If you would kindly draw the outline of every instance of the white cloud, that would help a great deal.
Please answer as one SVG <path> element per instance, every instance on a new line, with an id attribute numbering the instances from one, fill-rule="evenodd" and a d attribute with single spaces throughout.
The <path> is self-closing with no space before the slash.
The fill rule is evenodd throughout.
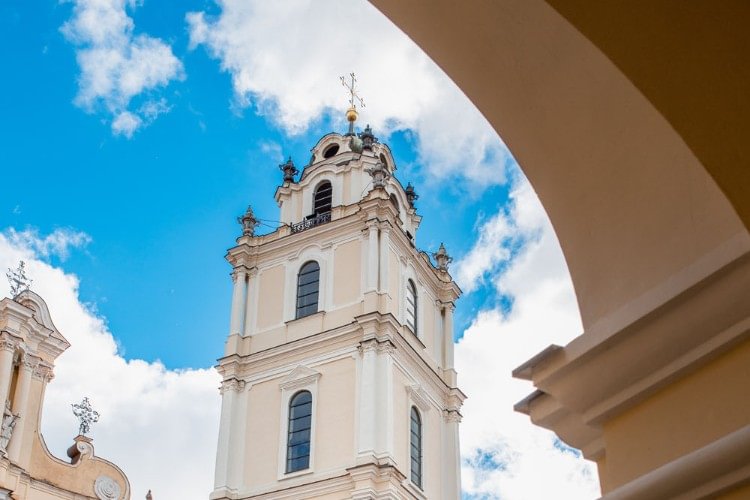
<path id="1" fill-rule="evenodd" d="M 573 288 L 561 250 L 539 201 L 527 181 L 519 178 L 507 215 L 503 212 L 487 221 L 474 248 L 459 265 L 469 283 L 475 283 L 486 271 L 493 272 L 497 263 L 508 258 L 509 250 L 502 245 L 505 235 L 516 234 L 525 235 L 525 247 L 493 281 L 498 291 L 514 298 L 513 308 L 507 317 L 495 310 L 481 312 L 456 346 L 456 361 L 460 386 L 469 396 L 462 411 L 464 418 L 461 429 L 464 492 L 486 498 L 532 499 L 545 498 L 585 499 L 599 496 L 595 466 L 556 443 L 554 434 L 533 425 L 527 416 L 513 412 L 513 405 L 534 390 L 529 383 L 510 378 L 512 370 L 551 343 L 565 344 L 583 331 Z"/>
<path id="2" fill-rule="evenodd" d="M 150 123 L 157 115 L 149 117 L 148 109 L 139 111 L 140 116 L 128 109 L 133 98 L 144 93 L 149 93 L 160 87 L 166 86 L 172 80 L 184 78 L 183 65 L 174 55 L 170 46 L 159 39 L 143 34 L 135 35 L 133 19 L 127 14 L 127 8 L 135 9 L 139 2 L 135 0 L 73 0 L 73 17 L 63 25 L 62 30 L 67 39 L 77 46 L 77 59 L 81 72 L 79 79 L 79 91 L 74 103 L 92 113 L 101 107 L 113 117 L 112 132 L 130 137 L 140 126 Z"/>
<path id="3" fill-rule="evenodd" d="M 122 111 L 116 115 L 111 124 L 112 131 L 114 135 L 123 135 L 130 139 L 135 131 L 139 128 L 143 121 L 140 117 L 128 111 Z"/>
<path id="4" fill-rule="evenodd" d="M 339 130 L 345 130 L 343 114 L 347 101 L 346 92 L 337 77 L 355 71 L 367 106 L 361 110 L 360 125 L 370 122 L 382 139 L 395 130 L 409 129 L 414 132 L 419 161 L 424 167 L 427 178 L 434 182 L 447 176 L 468 179 L 474 187 L 501 183 L 508 152 L 492 128 L 465 96 L 415 44 L 369 3 L 339 0 L 286 2 L 219 0 L 220 14 L 214 18 L 200 11 L 187 14 L 192 48 L 204 44 L 211 55 L 219 60 L 222 69 L 230 73 L 237 102 L 243 106 L 255 104 L 259 112 L 277 122 L 287 133 L 294 134 L 305 130 L 325 113 L 332 113 Z"/>
<path id="5" fill-rule="evenodd" d="M 33 237 L 12 238 L 22 233 L 11 229 L 0 234 L 0 268 L 15 267 L 20 259 L 26 260 L 29 277 L 34 280 L 33 289 L 47 301 L 54 323 L 72 345 L 58 360 L 54 379 L 47 388 L 42 423 L 42 432 L 51 451 L 62 459 L 78 428 L 69 405 L 88 395 L 102 417 L 91 429 L 97 455 L 110 460 L 122 467 L 131 480 L 132 498 L 143 498 L 150 487 L 156 498 L 193 500 L 205 499 L 211 490 L 220 404 L 218 391 L 219 377 L 213 369 L 167 370 L 161 363 L 125 359 L 119 355 L 116 342 L 103 319 L 81 303 L 78 293 L 78 278 L 40 260 L 46 248 L 55 248 L 35 241 Z M 7 283 L 0 286 L 0 297 L 8 294 Z M 49 241 L 49 237 L 36 237 L 39 242 Z"/>
<path id="6" fill-rule="evenodd" d="M 23 247 L 32 251 L 39 257 L 46 259 L 52 256 L 58 257 L 61 261 L 65 261 L 69 255 L 70 249 L 78 249 L 86 247 L 92 240 L 90 236 L 86 233 L 69 228 L 58 228 L 48 235 L 41 236 L 36 228 L 29 228 L 19 231 L 13 228 L 9 228 L 3 234 L 11 244 L 19 247 Z"/>

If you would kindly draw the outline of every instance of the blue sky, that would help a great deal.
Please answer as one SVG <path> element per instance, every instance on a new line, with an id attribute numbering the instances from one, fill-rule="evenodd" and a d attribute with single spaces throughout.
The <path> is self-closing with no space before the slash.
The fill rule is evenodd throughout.
<path id="1" fill-rule="evenodd" d="M 70 2 L 6 0 L 0 4 L 0 53 L 5 67 L 0 82 L 0 169 L 4 188 L 0 203 L 0 262 L 6 268 L 22 257 L 29 261 L 36 289 L 45 294 L 58 326 L 74 345 L 58 362 L 56 379 L 48 391 L 43 428 L 48 443 L 61 456 L 71 437 L 68 404 L 84 392 L 105 409 L 96 435 L 98 452 L 124 466 L 136 493 L 147 486 L 162 492 L 161 498 L 204 498 L 210 489 L 218 409 L 217 376 L 210 368 L 221 354 L 228 329 L 231 283 L 224 255 L 240 232 L 236 219 L 250 203 L 262 219 L 276 220 L 279 212 L 272 196 L 281 178 L 277 165 L 290 155 L 300 169 L 306 164 L 310 149 L 327 131 L 345 131 L 346 94 L 337 77 L 355 70 L 366 105 L 357 126 L 372 122 L 375 134 L 393 149 L 401 182 L 412 181 L 421 197 L 416 204 L 423 219 L 417 238 L 418 247 L 434 252 L 442 241 L 456 260 L 451 271 L 465 291 L 456 311 L 456 360 L 461 388 L 469 395 L 462 425 L 463 485 L 474 498 L 541 498 L 548 490 L 577 499 L 596 489 L 590 467 L 511 409 L 531 388 L 525 383 L 511 380 L 509 371 L 552 341 L 561 343 L 580 333 L 580 320 L 564 259 L 542 207 L 500 138 L 454 84 L 404 35 L 367 3 L 354 1 L 307 2 L 78 0 Z M 187 485 L 142 457 L 142 446 L 158 446 L 183 464 L 194 480 Z M 177 419 L 190 435 L 199 435 L 204 454 L 193 456 L 182 435 L 163 423 Z M 542 486 L 535 480 L 541 469 L 551 478 Z M 119 391 L 112 391 L 106 381 L 117 381 Z"/>
<path id="2" fill-rule="evenodd" d="M 87 111 L 74 104 L 80 74 L 74 49 L 59 28 L 71 17 L 73 4 L 54 2 L 3 2 L 0 29 L 9 42 L 1 47 L 7 77 L 0 80 L 0 129 L 4 145 L 0 153 L 3 175 L 10 185 L 23 187 L 5 192 L 0 202 L 0 224 L 20 229 L 32 227 L 46 234 L 57 228 L 75 228 L 93 239 L 83 252 L 72 252 L 64 267 L 81 277 L 81 299 L 94 305 L 108 321 L 127 357 L 162 360 L 170 368 L 208 366 L 219 356 L 228 326 L 230 282 L 223 256 L 239 232 L 235 219 L 250 202 L 263 218 L 278 219 L 273 193 L 281 178 L 277 165 L 289 154 L 301 168 L 318 138 L 331 130 L 342 131 L 346 97 L 335 73 L 324 83 L 341 95 L 339 109 L 328 109 L 301 133 L 290 135 L 269 117 L 259 114 L 254 104 L 238 110 L 230 77 L 203 48 L 189 49 L 184 13 L 203 8 L 205 2 L 180 2 L 178 10 L 153 1 L 130 11 L 137 30 L 170 42 L 184 66 L 184 80 L 175 80 L 150 95 L 135 96 L 133 107 L 154 95 L 167 100 L 170 110 L 130 137 L 114 136 L 107 122 L 111 119 L 104 110 Z M 413 181 L 421 197 L 417 206 L 424 217 L 417 244 L 432 252 L 442 240 L 456 258 L 469 250 L 480 214 L 495 212 L 507 195 L 508 184 L 457 188 L 450 182 L 422 183 L 430 166 L 418 162 L 410 129 L 384 137 L 395 153 L 401 182 Z M 459 326 L 466 326 L 476 308 L 490 300 L 491 286 L 462 299 L 458 307 Z"/>

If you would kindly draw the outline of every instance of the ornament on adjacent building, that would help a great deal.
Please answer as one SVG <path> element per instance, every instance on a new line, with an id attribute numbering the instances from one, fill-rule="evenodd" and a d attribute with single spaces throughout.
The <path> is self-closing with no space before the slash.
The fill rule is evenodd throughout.
<path id="1" fill-rule="evenodd" d="M 415 203 L 419 196 L 416 192 L 414 187 L 412 186 L 410 182 L 406 185 L 408 186 L 405 189 L 405 193 L 408 201 L 411 207 L 413 208 L 415 207 Z"/>
<path id="2" fill-rule="evenodd" d="M 359 138 L 361 139 L 362 143 L 362 149 L 372 150 L 373 144 L 378 142 L 377 136 L 375 137 L 369 124 L 365 128 L 363 132 L 359 134 Z"/>
<path id="3" fill-rule="evenodd" d="M 433 257 L 437 264 L 437 268 L 441 271 L 448 271 L 448 266 L 453 260 L 453 258 L 449 256 L 442 242 L 437 252 L 433 253 Z"/>
<path id="4" fill-rule="evenodd" d="M 146 496 L 146 500 L 153 500 L 152 494 L 150 489 L 149 491 L 148 489 L 148 492 Z"/>
<path id="5" fill-rule="evenodd" d="M 279 169 L 283 172 L 283 182 L 287 182 L 292 183 L 294 182 L 294 177 L 298 172 L 298 171 L 293 162 L 291 156 L 290 156 L 286 163 L 279 165 Z"/>
<path id="6" fill-rule="evenodd" d="M 243 236 L 254 236 L 255 229 L 260 225 L 259 221 L 255 216 L 251 206 L 249 205 L 244 215 L 237 218 L 238 222 L 242 227 Z"/>
<path id="7" fill-rule="evenodd" d="M 11 288 L 10 292 L 12 298 L 15 298 L 23 292 L 30 289 L 32 282 L 32 280 L 27 277 L 25 269 L 25 263 L 22 259 L 15 270 L 8 269 L 6 276 L 9 282 Z"/>
<path id="8" fill-rule="evenodd" d="M 373 179 L 372 183 L 374 188 L 385 188 L 386 182 L 390 177 L 390 173 L 382 162 L 378 161 L 378 163 L 374 166 L 365 170 L 366 172 L 370 174 Z"/>
<path id="9" fill-rule="evenodd" d="M 20 416 L 18 413 L 12 413 L 9 399 L 6 401 L 2 420 L 2 424 L 0 428 L 0 456 L 7 456 L 7 448 L 12 436 L 13 430 Z"/>
<path id="10" fill-rule="evenodd" d="M 101 500 L 119 500 L 121 491 L 118 483 L 112 478 L 108 476 L 102 475 L 95 480 L 94 489 L 97 498 Z"/>
<path id="11" fill-rule="evenodd" d="M 88 397 L 84 397 L 81 403 L 76 404 L 72 404 L 73 414 L 80 420 L 79 431 L 79 435 L 85 436 L 90 430 L 91 424 L 99 421 L 100 414 L 92 408 Z"/>

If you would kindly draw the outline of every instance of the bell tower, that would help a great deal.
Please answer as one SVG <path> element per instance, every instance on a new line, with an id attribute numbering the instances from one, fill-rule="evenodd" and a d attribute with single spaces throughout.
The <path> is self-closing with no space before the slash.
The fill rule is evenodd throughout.
<path id="1" fill-rule="evenodd" d="M 281 166 L 284 181 L 275 194 L 283 224 L 270 234 L 255 234 L 259 221 L 251 208 L 240 219 L 243 233 L 225 257 L 232 266 L 233 289 L 229 338 L 217 368 L 222 377 L 222 404 L 214 489 L 211 500 L 262 498 L 393 499 L 409 498 L 460 499 L 459 424 L 464 395 L 458 388 L 453 362 L 453 304 L 461 293 L 448 272 L 449 257 L 443 247 L 431 258 L 417 248 L 415 239 L 421 218 L 415 210 L 416 193 L 410 184 L 405 189 L 393 175 L 396 169 L 389 147 L 379 142 L 368 125 L 359 135 L 353 132 L 357 113 L 353 98 L 347 115 L 350 125 L 348 134 L 331 133 L 321 138 L 312 150 L 311 162 L 299 173 L 291 159 Z"/>

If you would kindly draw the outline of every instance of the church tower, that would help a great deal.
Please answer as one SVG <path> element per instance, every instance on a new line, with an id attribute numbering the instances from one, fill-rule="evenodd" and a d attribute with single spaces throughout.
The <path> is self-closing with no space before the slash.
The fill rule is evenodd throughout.
<path id="1" fill-rule="evenodd" d="M 275 191 L 282 225 L 270 234 L 255 235 L 258 220 L 250 208 L 241 219 L 243 234 L 228 252 L 233 284 L 230 333 L 218 369 L 222 377 L 222 404 L 213 500 L 290 498 L 363 499 L 460 499 L 459 425 L 464 394 L 458 389 L 453 362 L 453 309 L 460 290 L 446 270 L 450 259 L 442 246 L 432 257 L 416 247 L 415 239 L 421 218 L 415 210 L 416 193 L 410 184 L 405 189 L 393 175 L 396 167 L 388 146 L 379 142 L 368 125 L 361 134 L 354 134 L 355 107 L 346 112 L 350 125 L 348 134 L 329 133 L 313 147 L 310 162 L 299 174 L 291 160 L 281 166 L 284 183 Z"/>

